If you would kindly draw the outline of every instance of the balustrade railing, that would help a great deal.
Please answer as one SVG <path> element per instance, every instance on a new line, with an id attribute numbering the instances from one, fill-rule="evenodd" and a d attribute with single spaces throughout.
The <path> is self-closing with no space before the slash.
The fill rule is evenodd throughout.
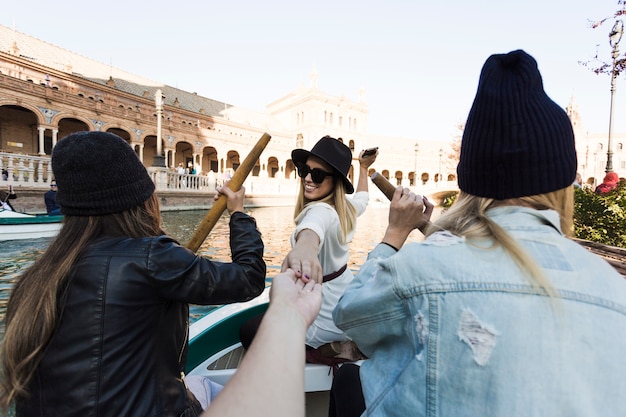
<path id="1" fill-rule="evenodd" d="M 17 188 L 34 189 L 47 189 L 53 177 L 49 156 L 35 156 L 20 154 L 0 152 L 0 167 L 2 171 L 2 178 L 0 182 L 0 187 L 10 184 Z M 157 192 L 192 193 L 214 193 L 217 186 L 222 185 L 224 180 L 217 174 L 212 172 L 207 175 L 191 174 L 182 174 L 163 168 L 148 167 L 148 171 L 156 186 Z M 248 195 L 265 195 L 269 196 L 278 195 L 296 197 L 298 192 L 299 179 L 272 178 L 265 175 L 254 176 L 249 175 L 243 184 Z M 447 190 L 459 190 L 456 182 L 448 182 L 444 181 L 437 183 L 431 181 L 426 184 L 420 184 L 414 191 L 426 195 L 435 194 Z M 370 184 L 370 198 L 378 199 L 382 195 L 374 185 Z"/>
<path id="2" fill-rule="evenodd" d="M 47 187 L 52 178 L 52 170 L 49 157 L 43 157 L 0 152 L 0 168 L 2 172 L 2 181 L 26 188 L 34 188 Z"/>
<path id="3" fill-rule="evenodd" d="M 29 189 L 47 189 L 53 177 L 49 156 L 37 156 L 0 152 L 0 167 L 2 171 L 2 177 L 0 181 L 0 188 L 10 184 L 17 188 Z M 148 172 L 155 183 L 157 192 L 164 191 L 178 193 L 214 193 L 217 186 L 222 185 L 224 181 L 218 174 L 213 173 L 209 175 L 187 174 L 180 174 L 166 169 L 149 167 Z M 272 195 L 291 195 L 296 196 L 298 183 L 295 179 L 270 178 L 261 176 L 249 176 L 243 184 L 247 194 Z"/>

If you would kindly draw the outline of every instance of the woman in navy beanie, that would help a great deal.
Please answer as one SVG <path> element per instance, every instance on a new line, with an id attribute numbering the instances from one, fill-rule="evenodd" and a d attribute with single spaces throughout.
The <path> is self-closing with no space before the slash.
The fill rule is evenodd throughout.
<path id="1" fill-rule="evenodd" d="M 341 299 L 332 317 L 368 358 L 355 373 L 354 365 L 343 365 L 336 376 L 330 398 L 336 405 L 330 415 L 403 416 L 618 416 L 624 414 L 626 385 L 626 286 L 623 278 L 608 263 L 568 238 L 572 235 L 573 185 L 577 165 L 573 131 L 565 111 L 546 95 L 536 61 L 523 50 L 489 56 L 483 67 L 476 96 L 465 126 L 458 169 L 459 195 L 455 205 L 430 226 L 423 243 L 404 243 L 410 232 L 426 223 L 422 201 L 399 187 L 392 200 L 387 231 Z M 355 385 L 362 385 L 363 398 L 351 399 L 337 394 L 353 374 Z"/>
<path id="2" fill-rule="evenodd" d="M 236 193 L 225 186 L 217 191 L 227 196 L 230 215 L 230 234 L 233 263 L 214 262 L 197 255 L 163 233 L 158 201 L 151 178 L 132 148 L 121 137 L 105 132 L 78 132 L 61 139 L 52 151 L 52 166 L 58 187 L 57 202 L 65 216 L 62 230 L 45 252 L 17 279 L 8 302 L 5 333 L 1 351 L 0 406 L 5 410 L 14 403 L 19 417 L 40 416 L 197 416 L 204 409 L 187 387 L 184 378 L 187 350 L 188 304 L 224 304 L 252 299 L 264 290 L 266 268 L 263 258 L 263 244 L 254 219 L 243 212 L 244 188 Z"/>

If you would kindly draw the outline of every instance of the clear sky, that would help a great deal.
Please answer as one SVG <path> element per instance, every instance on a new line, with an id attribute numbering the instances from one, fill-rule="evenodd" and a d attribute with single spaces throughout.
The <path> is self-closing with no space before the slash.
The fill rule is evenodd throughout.
<path id="1" fill-rule="evenodd" d="M 258 110 L 302 85 L 308 86 L 313 68 L 319 73 L 318 87 L 326 93 L 357 101 L 359 88 L 363 86 L 369 109 L 368 132 L 426 140 L 451 140 L 457 132 L 456 125 L 465 120 L 474 96 L 481 67 L 489 55 L 523 48 L 537 59 L 547 93 L 564 108 L 573 95 L 582 114 L 584 126 L 592 133 L 608 133 L 610 94 L 609 75 L 598 76 L 577 62 L 592 60 L 597 52 L 603 61 L 611 60 L 608 36 L 613 20 L 598 29 L 590 29 L 589 21 L 611 16 L 618 7 L 617 0 L 477 0 L 473 1 L 403 0 L 324 0 L 312 1 L 290 0 L 153 1 L 139 0 L 92 2 L 69 0 L 50 1 L 34 0 L 28 1 L 6 0 L 2 5 L 0 23 L 53 44 L 150 79 L 231 104 Z M 626 78 L 617 81 L 614 132 L 626 132 Z"/>

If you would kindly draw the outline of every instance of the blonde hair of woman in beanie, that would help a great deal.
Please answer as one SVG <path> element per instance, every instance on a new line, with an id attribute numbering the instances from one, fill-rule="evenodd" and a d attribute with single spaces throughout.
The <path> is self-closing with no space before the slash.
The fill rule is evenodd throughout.
<path id="1" fill-rule="evenodd" d="M 374 416 L 440 415 L 457 416 L 561 416 L 622 415 L 626 406 L 623 394 L 626 389 L 626 337 L 626 284 L 623 277 L 604 260 L 567 237 L 572 235 L 573 186 L 577 165 L 573 128 L 564 110 L 546 95 L 536 61 L 523 50 L 490 56 L 484 64 L 462 139 L 460 161 L 457 169 L 460 194 L 455 205 L 430 226 L 423 243 L 404 243 L 410 231 L 424 223 L 423 204 L 398 187 L 391 203 L 388 227 L 381 243 L 375 247 L 333 312 L 335 321 L 369 358 L 360 368 L 344 364 L 336 375 L 331 392 L 331 416 L 361 415 Z M 338 395 L 344 385 L 361 386 L 357 396 Z"/>
<path id="2" fill-rule="evenodd" d="M 121 137 L 105 132 L 78 132 L 61 139 L 53 149 L 52 166 L 58 187 L 56 199 L 64 215 L 63 227 L 46 250 L 16 281 L 7 305 L 6 328 L 1 350 L 0 406 L 5 410 L 15 402 L 17 416 L 164 416 L 199 415 L 204 408 L 187 388 L 184 377 L 187 349 L 189 304 L 223 304 L 252 299 L 264 290 L 266 268 L 263 258 L 263 244 L 254 219 L 243 212 L 244 189 L 236 193 L 226 188 L 218 190 L 227 196 L 233 263 L 214 262 L 197 255 L 166 235 L 161 229 L 161 218 L 154 183 L 134 151 Z M 221 388 L 208 381 L 199 381 L 217 391 Z"/>

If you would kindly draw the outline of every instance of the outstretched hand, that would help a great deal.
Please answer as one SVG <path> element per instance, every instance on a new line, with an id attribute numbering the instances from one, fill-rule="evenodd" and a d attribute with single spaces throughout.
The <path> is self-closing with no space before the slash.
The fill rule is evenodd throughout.
<path id="1" fill-rule="evenodd" d="M 303 280 L 305 283 L 311 280 L 321 284 L 323 279 L 322 267 L 318 257 L 319 239 L 318 235 L 310 229 L 304 229 L 297 234 L 296 243 L 286 256 L 281 265 L 281 271 L 286 271 L 288 268 L 294 270 L 297 277 Z"/>
<path id="2" fill-rule="evenodd" d="M 312 280 L 305 282 L 298 278 L 293 270 L 288 269 L 280 273 L 273 278 L 270 293 L 270 305 L 279 308 L 286 308 L 303 318 L 306 323 L 307 327 L 314 321 L 321 307 L 322 297 L 322 286 Z"/>

